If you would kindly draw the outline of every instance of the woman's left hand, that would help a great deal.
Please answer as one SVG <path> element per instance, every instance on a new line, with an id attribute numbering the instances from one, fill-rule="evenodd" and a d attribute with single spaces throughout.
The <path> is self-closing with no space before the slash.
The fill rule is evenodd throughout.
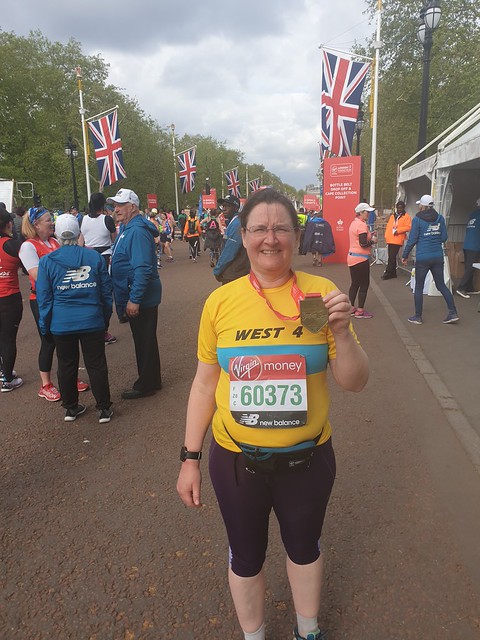
<path id="1" fill-rule="evenodd" d="M 351 312 L 352 308 L 348 296 L 337 289 L 326 294 L 323 298 L 323 300 L 328 311 L 328 320 L 329 326 L 333 334 L 341 333 L 345 331 L 349 331 L 349 327 L 351 319 Z"/>

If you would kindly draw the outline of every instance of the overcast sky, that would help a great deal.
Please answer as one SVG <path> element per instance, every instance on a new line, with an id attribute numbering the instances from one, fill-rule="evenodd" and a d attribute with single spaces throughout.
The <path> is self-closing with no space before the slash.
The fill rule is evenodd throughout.
<path id="1" fill-rule="evenodd" d="M 110 66 L 110 82 L 132 98 L 136 98 L 141 108 L 162 126 L 174 123 L 178 134 L 199 134 L 212 137 L 244 153 L 246 163 L 260 163 L 283 180 L 299 189 L 317 181 L 315 176 L 319 166 L 320 78 L 321 53 L 318 47 L 322 43 L 348 51 L 355 41 L 362 42 L 376 30 L 365 14 L 365 0 L 183 0 L 137 0 L 133 2 L 86 0 L 74 4 L 63 0 L 7 0 L 0 21 L 0 29 L 24 35 L 37 28 L 49 39 L 66 43 L 72 36 L 81 43 L 85 54 L 99 54 Z"/>

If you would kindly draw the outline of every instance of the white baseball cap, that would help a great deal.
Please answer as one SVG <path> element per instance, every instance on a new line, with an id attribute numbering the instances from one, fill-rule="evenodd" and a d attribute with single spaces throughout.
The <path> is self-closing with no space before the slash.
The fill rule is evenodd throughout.
<path id="1" fill-rule="evenodd" d="M 376 208 L 366 203 L 359 203 L 355 208 L 355 213 L 361 213 L 367 211 L 374 211 L 375 209 Z"/>
<path id="2" fill-rule="evenodd" d="M 421 205 L 430 207 L 433 206 L 434 202 L 433 198 L 431 195 L 427 194 L 421 197 L 419 201 L 416 202 L 417 205 Z"/>
<path id="3" fill-rule="evenodd" d="M 138 207 L 140 206 L 140 202 L 138 197 L 136 193 L 130 189 L 122 188 L 117 193 L 115 196 L 107 198 L 107 202 L 110 202 L 118 204 L 132 203 Z"/>
<path id="4" fill-rule="evenodd" d="M 58 239 L 63 240 L 67 240 L 76 239 L 79 235 L 80 231 L 78 222 L 76 217 L 72 215 L 68 213 L 58 216 L 55 222 L 55 234 Z"/>

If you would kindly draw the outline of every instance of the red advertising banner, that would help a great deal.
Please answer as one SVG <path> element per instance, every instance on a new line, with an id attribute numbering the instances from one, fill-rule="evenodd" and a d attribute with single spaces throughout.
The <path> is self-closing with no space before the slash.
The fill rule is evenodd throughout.
<path id="1" fill-rule="evenodd" d="M 147 207 L 150 209 L 154 208 L 158 208 L 157 199 L 157 195 L 155 194 L 147 194 Z"/>
<path id="2" fill-rule="evenodd" d="M 320 211 L 320 206 L 319 197 L 315 195 L 311 194 L 305 194 L 303 198 L 303 206 L 306 211 L 316 211 L 316 212 Z"/>
<path id="3" fill-rule="evenodd" d="M 208 196 L 204 191 L 202 194 L 202 209 L 212 209 L 217 208 L 217 197 L 215 188 L 210 188 L 210 193 Z"/>
<path id="4" fill-rule="evenodd" d="M 323 166 L 323 217 L 330 223 L 334 236 L 336 248 L 335 254 L 329 257 L 328 261 L 334 263 L 346 263 L 349 246 L 349 237 L 348 233 L 349 227 L 355 216 L 355 208 L 360 202 L 361 156 L 348 156 L 344 157 L 325 158 Z"/>

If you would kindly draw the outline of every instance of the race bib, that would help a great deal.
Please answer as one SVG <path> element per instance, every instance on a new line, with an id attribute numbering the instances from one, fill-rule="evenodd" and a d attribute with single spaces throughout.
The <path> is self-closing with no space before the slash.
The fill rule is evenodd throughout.
<path id="1" fill-rule="evenodd" d="M 244 426 L 256 428 L 278 429 L 305 426 L 307 419 L 307 400 L 306 363 L 303 355 L 254 355 L 252 356 L 238 356 L 229 360 L 230 394 L 230 411 L 235 421 Z"/>

